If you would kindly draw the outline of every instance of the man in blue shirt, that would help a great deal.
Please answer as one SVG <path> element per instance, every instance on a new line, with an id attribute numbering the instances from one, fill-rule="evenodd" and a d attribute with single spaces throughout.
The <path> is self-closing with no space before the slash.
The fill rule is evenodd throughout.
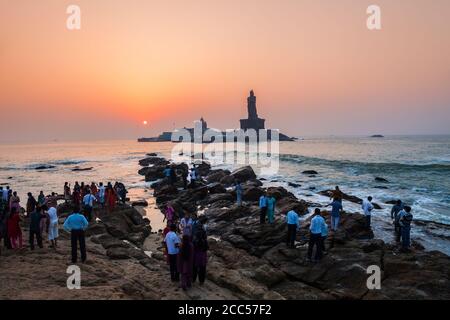
<path id="1" fill-rule="evenodd" d="M 263 193 L 260 198 L 259 200 L 260 216 L 260 224 L 264 224 L 266 219 L 267 203 L 267 199 L 265 193 Z"/>
<path id="2" fill-rule="evenodd" d="M 321 212 L 319 208 L 316 208 L 310 224 L 310 237 L 309 241 L 307 257 L 311 261 L 314 246 L 316 246 L 316 250 L 314 262 L 319 261 L 322 257 L 322 232 L 326 224 L 324 219 L 321 215 Z"/>
<path id="3" fill-rule="evenodd" d="M 72 263 L 77 263 L 77 243 L 79 243 L 82 263 L 86 261 L 85 233 L 88 226 L 88 222 L 84 216 L 80 212 L 80 208 L 77 206 L 75 206 L 71 215 L 67 217 L 63 225 L 63 228 L 71 233 L 71 243 Z"/>
<path id="4" fill-rule="evenodd" d="M 332 207 L 331 216 L 331 227 L 333 231 L 337 231 L 339 223 L 340 218 L 340 214 L 342 211 L 343 210 L 342 201 L 338 201 L 340 200 L 338 198 L 334 198 L 333 202 L 330 204 L 328 205 Z"/>
<path id="5" fill-rule="evenodd" d="M 170 227 L 170 232 L 168 232 L 164 240 L 166 244 L 167 248 L 167 252 L 169 260 L 170 270 L 171 276 L 171 280 L 175 282 L 175 281 L 179 281 L 179 274 L 177 266 L 177 259 L 179 251 L 180 239 L 176 233 L 177 226 L 173 223 Z"/>
<path id="6" fill-rule="evenodd" d="M 87 190 L 87 193 L 83 198 L 84 211 L 86 215 L 87 220 L 90 222 L 92 218 L 92 214 L 94 202 L 98 201 L 97 200 L 95 196 L 91 194 L 91 190 Z"/>
<path id="7" fill-rule="evenodd" d="M 300 228 L 299 216 L 298 215 L 294 210 L 290 210 L 287 214 L 286 216 L 286 220 L 288 228 L 287 235 L 287 246 L 293 248 L 295 248 L 295 242 L 297 230 Z"/>

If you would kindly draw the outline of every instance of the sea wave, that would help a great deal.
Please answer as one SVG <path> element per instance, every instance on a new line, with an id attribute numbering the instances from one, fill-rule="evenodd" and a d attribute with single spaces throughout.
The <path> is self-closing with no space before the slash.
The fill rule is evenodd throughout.
<path id="1" fill-rule="evenodd" d="M 333 167 L 338 167 L 344 169 L 348 169 L 357 172 L 361 171 L 375 173 L 397 172 L 414 171 L 427 171 L 431 173 L 450 173 L 450 164 L 436 163 L 416 164 L 412 164 L 389 162 L 385 162 L 381 163 L 377 162 L 362 162 L 346 160 L 332 160 L 313 157 L 309 157 L 292 154 L 280 154 L 280 161 L 290 162 L 302 164 Z"/>

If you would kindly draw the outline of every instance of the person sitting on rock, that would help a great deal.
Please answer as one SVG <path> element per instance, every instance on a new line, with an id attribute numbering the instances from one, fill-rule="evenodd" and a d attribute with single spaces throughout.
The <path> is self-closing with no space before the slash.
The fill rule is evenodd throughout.
<path id="1" fill-rule="evenodd" d="M 313 216 L 310 223 L 310 237 L 308 247 L 307 257 L 309 261 L 312 261 L 312 254 L 315 245 L 316 248 L 314 262 L 321 260 L 322 256 L 322 233 L 323 229 L 326 224 L 324 219 L 321 215 L 321 212 L 319 208 L 316 208 Z"/>
<path id="2" fill-rule="evenodd" d="M 268 196 L 266 201 L 267 203 L 267 214 L 268 222 L 269 224 L 273 224 L 274 220 L 275 210 L 276 203 L 276 199 L 272 196 Z"/>
<path id="3" fill-rule="evenodd" d="M 409 251 L 410 245 L 410 237 L 411 223 L 413 219 L 413 215 L 411 213 L 411 207 L 409 206 L 405 206 L 403 210 L 399 212 L 399 222 L 401 229 L 401 235 L 402 251 Z"/>

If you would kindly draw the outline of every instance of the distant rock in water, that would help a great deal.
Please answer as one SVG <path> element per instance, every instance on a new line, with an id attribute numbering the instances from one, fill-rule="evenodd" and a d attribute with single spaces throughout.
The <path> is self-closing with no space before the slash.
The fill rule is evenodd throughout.
<path id="1" fill-rule="evenodd" d="M 155 153 L 147 153 L 146 155 L 150 157 L 155 157 L 158 155 Z"/>
<path id="2" fill-rule="evenodd" d="M 379 134 L 376 134 L 369 137 L 373 138 L 384 138 L 384 136 Z"/>
<path id="3" fill-rule="evenodd" d="M 302 186 L 301 185 L 296 183 L 290 182 L 288 182 L 288 185 L 291 187 L 297 188 Z"/>
<path id="4" fill-rule="evenodd" d="M 375 181 L 378 182 L 388 183 L 390 182 L 386 179 L 381 177 L 375 177 Z"/>
<path id="5" fill-rule="evenodd" d="M 374 186 L 374 188 L 379 189 L 390 189 L 388 187 L 384 186 Z"/>
<path id="6" fill-rule="evenodd" d="M 71 170 L 76 172 L 79 171 L 89 171 L 93 169 L 93 167 L 89 167 L 85 168 L 76 167 Z"/>
<path id="7" fill-rule="evenodd" d="M 52 169 L 56 167 L 52 165 L 41 165 L 43 166 L 39 166 L 34 169 L 37 170 L 43 170 Z"/>
<path id="8" fill-rule="evenodd" d="M 306 170 L 301 173 L 305 174 L 314 175 L 318 174 L 318 172 L 314 170 Z"/>

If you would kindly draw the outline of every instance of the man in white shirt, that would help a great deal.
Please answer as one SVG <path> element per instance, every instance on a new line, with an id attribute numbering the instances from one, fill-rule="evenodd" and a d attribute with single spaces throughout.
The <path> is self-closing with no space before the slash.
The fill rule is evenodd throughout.
<path id="1" fill-rule="evenodd" d="M 193 221 L 191 217 L 190 216 L 189 212 L 186 211 L 184 217 L 181 219 L 180 224 L 180 228 L 183 235 L 183 236 L 186 235 L 192 238 L 192 229 Z"/>
<path id="2" fill-rule="evenodd" d="M 310 224 L 310 236 L 307 255 L 309 261 L 311 261 L 313 249 L 316 245 L 316 250 L 314 262 L 321 260 L 322 256 L 322 243 L 321 245 L 322 238 L 322 234 L 323 230 L 327 227 L 324 219 L 321 215 L 321 212 L 319 208 L 316 208 Z"/>
<path id="3" fill-rule="evenodd" d="M 364 214 L 366 218 L 366 224 L 367 228 L 370 228 L 371 226 L 371 212 L 374 208 L 373 204 L 371 203 L 372 199 L 372 197 L 370 196 L 366 199 L 368 200 L 363 200 L 362 207 Z"/>
<path id="4" fill-rule="evenodd" d="M 52 249 L 57 247 L 58 227 L 58 222 L 57 209 L 53 207 L 50 207 L 47 212 L 49 219 L 48 238 L 50 242 L 51 240 L 51 245 Z"/>
<path id="5" fill-rule="evenodd" d="M 177 225 L 173 224 L 170 226 L 170 230 L 167 234 L 164 240 L 165 243 L 167 248 L 167 252 L 169 260 L 171 279 L 173 281 L 179 281 L 179 273 L 177 267 L 177 258 L 179 251 L 179 249 L 180 239 L 176 233 L 176 226 Z"/>
<path id="6" fill-rule="evenodd" d="M 6 186 L 5 190 L 4 188 L 3 191 L 2 196 L 3 200 L 7 202 L 8 200 L 9 190 L 9 186 Z"/>
<path id="7" fill-rule="evenodd" d="M 93 196 L 89 190 L 88 190 L 86 195 L 84 196 L 83 201 L 84 209 L 87 220 L 90 222 L 92 218 L 92 213 L 94 202 L 94 201 L 98 201 L 97 200 L 94 195 Z"/>

